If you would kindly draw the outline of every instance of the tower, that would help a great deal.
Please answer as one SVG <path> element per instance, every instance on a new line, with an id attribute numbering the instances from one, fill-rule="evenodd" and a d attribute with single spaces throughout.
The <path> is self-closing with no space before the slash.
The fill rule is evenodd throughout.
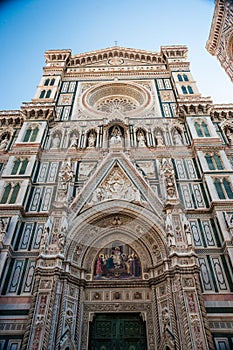
<path id="1" fill-rule="evenodd" d="M 232 345 L 232 271 L 233 249 L 232 241 L 233 227 L 233 128 L 232 117 L 233 105 L 214 105 L 210 98 L 201 96 L 190 70 L 186 46 L 163 46 L 158 53 L 115 46 L 106 49 L 75 55 L 69 50 L 50 50 L 45 52 L 46 64 L 34 97 L 29 103 L 23 103 L 19 111 L 0 111 L 1 169 L 0 190 L 1 230 L 1 245 L 2 335 L 0 339 L 1 349 L 54 349 L 103 350 L 112 348 L 160 350 L 229 349 Z"/>

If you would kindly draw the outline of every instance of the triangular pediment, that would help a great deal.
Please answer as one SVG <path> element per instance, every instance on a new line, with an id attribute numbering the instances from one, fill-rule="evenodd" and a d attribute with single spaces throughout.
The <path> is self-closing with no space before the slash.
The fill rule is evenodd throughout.
<path id="1" fill-rule="evenodd" d="M 68 66 L 80 66 L 84 67 L 101 66 L 112 66 L 112 67 L 128 65 L 133 65 L 164 64 L 164 60 L 162 54 L 157 52 L 153 52 L 145 50 L 141 50 L 116 46 L 113 47 L 89 52 L 76 55 L 70 57 L 69 61 Z"/>
<path id="2" fill-rule="evenodd" d="M 72 202 L 70 207 L 74 215 L 79 213 L 88 208 L 103 202 L 118 200 L 123 201 L 130 202 L 150 210 L 157 214 L 161 219 L 163 211 L 163 205 L 161 201 L 150 187 L 143 176 L 127 157 L 127 156 L 122 153 L 115 152 L 107 154 L 108 155 L 97 168 L 80 192 Z"/>

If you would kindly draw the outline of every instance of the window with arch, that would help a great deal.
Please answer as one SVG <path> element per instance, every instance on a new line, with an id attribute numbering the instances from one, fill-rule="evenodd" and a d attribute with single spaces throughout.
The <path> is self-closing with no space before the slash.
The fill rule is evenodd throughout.
<path id="1" fill-rule="evenodd" d="M 184 94 L 188 94 L 187 89 L 185 86 L 181 86 L 182 92 Z"/>
<path id="2" fill-rule="evenodd" d="M 183 74 L 183 77 L 184 81 L 189 81 L 188 76 L 185 74 Z"/>
<path id="3" fill-rule="evenodd" d="M 206 160 L 209 168 L 211 170 L 223 170 L 223 166 L 220 156 L 217 154 L 212 155 L 208 154 L 206 154 L 205 157 Z"/>
<path id="4" fill-rule="evenodd" d="M 209 137 L 210 137 L 209 129 L 208 128 L 207 124 L 203 121 L 201 125 L 202 128 L 204 132 L 204 136 Z"/>
<path id="5" fill-rule="evenodd" d="M 14 162 L 13 169 L 12 167 L 11 175 L 15 175 L 17 174 L 21 175 L 25 174 L 26 169 L 28 164 L 28 159 L 20 160 L 22 159 L 16 159 Z"/>
<path id="6" fill-rule="evenodd" d="M 233 193 L 232 186 L 230 182 L 227 178 L 216 178 L 214 181 L 214 183 L 219 199 L 233 199 Z"/>
<path id="7" fill-rule="evenodd" d="M 47 90 L 46 92 L 46 90 L 42 90 L 39 96 L 39 98 L 50 98 L 51 94 L 51 90 Z"/>
<path id="8" fill-rule="evenodd" d="M 5 186 L 4 190 L 0 203 L 1 204 L 7 204 L 5 203 L 13 204 L 15 203 L 17 198 L 20 187 L 21 186 L 17 183 L 18 184 L 13 184 L 9 183 Z"/>
<path id="9" fill-rule="evenodd" d="M 188 92 L 189 94 L 193 94 L 194 93 L 192 87 L 191 86 L 187 86 Z"/>
<path id="10" fill-rule="evenodd" d="M 44 98 L 45 96 L 46 91 L 44 90 L 42 90 L 40 94 L 39 98 Z"/>
<path id="11" fill-rule="evenodd" d="M 198 137 L 204 137 L 204 134 L 203 134 L 201 126 L 200 127 L 199 123 L 195 122 L 195 124 L 194 124 Z"/>
<path id="12" fill-rule="evenodd" d="M 50 79 L 46 79 L 44 85 L 44 86 L 48 86 L 50 81 Z"/>
<path id="13" fill-rule="evenodd" d="M 198 137 L 210 137 L 210 133 L 207 125 L 204 121 L 200 122 L 202 123 L 196 122 L 194 124 Z"/>
<path id="14" fill-rule="evenodd" d="M 23 142 L 35 142 L 39 131 L 39 129 L 37 125 L 35 128 L 30 127 L 28 128 L 27 129 L 25 133 L 23 138 Z"/>
<path id="15" fill-rule="evenodd" d="M 51 90 L 48 90 L 46 93 L 46 97 L 45 95 L 46 98 L 50 98 L 51 94 Z"/>
<path id="16" fill-rule="evenodd" d="M 183 81 L 182 75 L 180 74 L 177 75 L 178 81 Z"/>
<path id="17" fill-rule="evenodd" d="M 55 79 L 53 79 L 55 78 L 51 79 L 50 84 L 50 86 L 53 86 L 55 83 Z"/>
<path id="18" fill-rule="evenodd" d="M 102 249 L 98 254 L 95 260 L 94 267 L 94 280 L 105 279 L 128 279 L 141 278 L 141 264 L 139 258 L 134 250 L 129 246 L 119 241 L 115 241 L 110 244 Z"/>

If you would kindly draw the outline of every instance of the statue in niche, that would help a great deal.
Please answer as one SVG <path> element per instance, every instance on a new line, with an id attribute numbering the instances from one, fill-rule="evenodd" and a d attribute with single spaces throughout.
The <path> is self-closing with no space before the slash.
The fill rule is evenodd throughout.
<path id="1" fill-rule="evenodd" d="M 174 171 L 173 166 L 170 160 L 166 159 L 163 159 L 162 162 L 162 169 L 161 169 L 164 176 L 167 195 L 168 198 L 172 198 L 176 197 L 176 189 L 175 184 Z"/>
<path id="2" fill-rule="evenodd" d="M 48 219 L 44 227 L 44 229 L 41 237 L 40 246 L 40 250 L 39 248 L 40 253 L 47 253 L 48 249 L 49 241 L 49 237 L 52 226 L 52 223 L 50 218 L 48 218 Z"/>
<path id="3" fill-rule="evenodd" d="M 192 246 L 192 235 L 190 230 L 190 226 L 188 222 L 187 221 L 184 225 L 184 230 L 186 235 L 187 241 L 188 246 Z"/>
<path id="4" fill-rule="evenodd" d="M 95 262 L 94 271 L 94 279 L 124 279 L 141 278 L 141 263 L 133 249 L 126 245 L 114 245 L 113 243 L 112 247 L 107 247 L 103 249 L 98 255 Z"/>
<path id="5" fill-rule="evenodd" d="M 162 136 L 160 132 L 158 132 L 156 136 L 156 139 L 157 147 L 163 147 L 164 145 L 163 137 Z"/>
<path id="6" fill-rule="evenodd" d="M 146 147 L 145 138 L 144 132 L 141 130 L 139 130 L 139 132 L 137 134 L 138 147 Z"/>
<path id="7" fill-rule="evenodd" d="M 120 128 L 117 126 L 115 126 L 112 131 L 110 141 L 110 145 L 120 146 L 122 143 L 122 134 Z"/>
<path id="8" fill-rule="evenodd" d="M 167 242 L 169 247 L 171 246 L 172 247 L 176 245 L 175 241 L 175 237 L 173 231 L 172 216 L 170 212 L 167 212 L 166 218 L 165 221 L 165 229 L 167 238 Z"/>
<path id="9" fill-rule="evenodd" d="M 51 147 L 54 148 L 58 148 L 60 145 L 60 138 L 58 133 L 57 133 L 53 136 L 52 141 Z"/>
<path id="10" fill-rule="evenodd" d="M 95 147 L 96 140 L 96 136 L 95 132 L 91 131 L 93 132 L 90 132 L 88 139 L 88 147 L 91 148 Z"/>
<path id="11" fill-rule="evenodd" d="M 6 136 L 1 140 L 0 145 L 0 151 L 6 151 L 9 143 L 9 141 Z"/>
<path id="12" fill-rule="evenodd" d="M 75 135 L 73 135 L 71 139 L 71 142 L 69 148 L 77 148 L 78 144 L 78 137 Z"/>
<path id="13" fill-rule="evenodd" d="M 173 136 L 174 145 L 183 145 L 182 137 L 181 136 L 177 129 L 175 129 Z"/>
<path id="14" fill-rule="evenodd" d="M 233 130 L 229 128 L 228 128 L 226 132 L 226 135 L 230 144 L 232 145 L 233 143 Z"/>

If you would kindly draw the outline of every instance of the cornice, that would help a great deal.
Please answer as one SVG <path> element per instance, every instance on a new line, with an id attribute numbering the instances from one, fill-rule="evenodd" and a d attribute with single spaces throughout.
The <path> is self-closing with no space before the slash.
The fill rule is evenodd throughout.
<path id="1" fill-rule="evenodd" d="M 215 8 L 213 17 L 209 36 L 206 46 L 207 51 L 213 55 L 215 55 L 216 51 L 221 35 L 221 31 L 223 24 L 224 12 L 224 6 L 225 0 L 216 0 L 215 3 Z"/>
<path id="2" fill-rule="evenodd" d="M 0 127 L 5 127 L 9 126 L 16 127 L 21 127 L 24 121 L 24 117 L 23 113 L 19 110 L 3 110 L 1 111 L 0 112 Z"/>

